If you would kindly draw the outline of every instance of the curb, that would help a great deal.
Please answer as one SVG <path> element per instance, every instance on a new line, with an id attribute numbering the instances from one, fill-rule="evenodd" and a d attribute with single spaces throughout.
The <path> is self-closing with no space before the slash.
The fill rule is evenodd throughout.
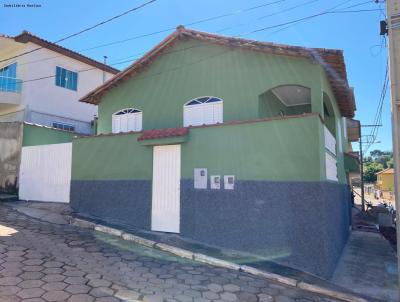
<path id="1" fill-rule="evenodd" d="M 199 262 L 218 267 L 244 272 L 256 276 L 261 277 L 274 282 L 298 288 L 302 290 L 318 294 L 348 302 L 369 302 L 366 299 L 350 294 L 333 290 L 280 275 L 263 271 L 246 265 L 241 265 L 202 254 L 179 248 L 166 244 L 157 242 L 147 239 L 113 228 L 78 218 L 69 217 L 68 221 L 72 225 L 79 227 L 93 230 L 111 235 L 117 236 L 127 241 L 131 241 L 150 248 L 153 248 L 170 253 L 177 256 Z"/>

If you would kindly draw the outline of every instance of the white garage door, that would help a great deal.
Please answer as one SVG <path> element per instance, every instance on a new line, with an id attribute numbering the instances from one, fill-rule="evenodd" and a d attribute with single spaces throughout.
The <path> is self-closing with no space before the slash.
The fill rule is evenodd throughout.
<path id="1" fill-rule="evenodd" d="M 20 172 L 19 191 L 19 199 L 24 200 L 56 202 L 69 202 L 71 175 L 72 143 L 57 144 L 25 147 L 22 148 Z"/>

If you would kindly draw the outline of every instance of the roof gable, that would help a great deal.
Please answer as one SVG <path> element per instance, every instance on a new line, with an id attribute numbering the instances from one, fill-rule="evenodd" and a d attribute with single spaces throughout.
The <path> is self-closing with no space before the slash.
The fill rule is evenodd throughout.
<path id="1" fill-rule="evenodd" d="M 376 175 L 381 174 L 394 174 L 394 169 L 392 168 L 388 168 L 386 169 L 385 169 L 381 171 L 376 173 Z"/>
<path id="2" fill-rule="evenodd" d="M 174 45 L 178 41 L 182 39 L 193 39 L 209 43 L 261 52 L 277 55 L 306 58 L 321 64 L 327 74 L 329 82 L 337 100 L 342 115 L 348 117 L 354 117 L 355 105 L 353 90 L 348 85 L 346 69 L 342 50 L 337 50 L 318 48 L 309 48 L 270 43 L 231 37 L 222 36 L 193 30 L 185 29 L 183 26 L 179 26 L 176 31 L 168 36 L 140 59 L 136 61 L 120 73 L 80 99 L 80 101 L 98 105 L 102 96 L 109 90 L 121 83 L 141 72 L 144 68 L 152 63 L 156 58 Z"/>
<path id="3" fill-rule="evenodd" d="M 88 57 L 66 48 L 59 45 L 43 39 L 30 33 L 24 30 L 22 33 L 14 37 L 6 37 L 12 39 L 17 42 L 22 43 L 26 43 L 30 42 L 45 48 L 61 54 L 71 58 L 82 62 L 99 69 L 113 74 L 118 74 L 119 70 L 110 66 L 97 61 Z"/>

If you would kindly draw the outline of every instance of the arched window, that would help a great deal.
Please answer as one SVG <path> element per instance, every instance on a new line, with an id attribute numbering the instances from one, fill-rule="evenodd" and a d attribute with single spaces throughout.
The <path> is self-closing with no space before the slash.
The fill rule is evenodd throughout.
<path id="1" fill-rule="evenodd" d="M 134 131 L 142 131 L 142 111 L 134 108 L 127 108 L 117 112 L 112 115 L 112 132 L 115 133 Z"/>
<path id="2" fill-rule="evenodd" d="M 184 126 L 196 126 L 198 125 L 222 123 L 223 121 L 223 100 L 219 98 L 211 96 L 207 96 L 205 97 L 199 97 L 191 100 L 187 102 L 184 106 Z"/>

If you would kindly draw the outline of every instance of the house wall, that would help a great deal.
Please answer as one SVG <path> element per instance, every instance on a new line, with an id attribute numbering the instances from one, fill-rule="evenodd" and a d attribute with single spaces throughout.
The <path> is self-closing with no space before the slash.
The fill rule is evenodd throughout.
<path id="1" fill-rule="evenodd" d="M 344 162 L 344 152 L 347 152 L 347 143 L 348 145 L 347 137 L 345 134 L 346 128 L 346 124 L 345 119 L 342 118 L 337 102 L 334 95 L 330 84 L 325 72 L 321 72 L 321 76 L 320 78 L 322 85 L 322 89 L 328 97 L 333 109 L 334 113 L 334 121 L 336 132 L 335 139 L 336 137 L 336 156 L 338 171 L 338 182 L 346 184 L 347 180 Z"/>
<path id="2" fill-rule="evenodd" d="M 322 89 L 320 81 L 320 66 L 307 59 L 273 55 L 264 53 L 240 49 L 233 49 L 191 40 L 179 42 L 139 74 L 127 81 L 118 85 L 118 89 L 112 89 L 103 96 L 99 105 L 99 114 L 98 129 L 99 133 L 111 133 L 111 115 L 122 108 L 133 107 L 143 110 L 143 129 L 178 127 L 183 125 L 183 106 L 187 101 L 200 96 L 215 96 L 224 99 L 224 121 L 254 119 L 260 117 L 259 96 L 276 86 L 292 84 L 311 88 L 313 98 L 322 98 Z"/>
<path id="3" fill-rule="evenodd" d="M 16 122 L 0 122 L 0 192 L 15 193 L 17 192 L 18 186 L 19 164 L 21 155 L 22 133 L 22 123 Z"/>
<path id="4" fill-rule="evenodd" d="M 21 57 L 0 64 L 0 68 L 17 61 L 17 77 L 23 81 L 21 93 L 21 104 L 17 106 L 0 107 L 0 117 L 18 111 L 25 110 L 25 116 L 24 121 L 51 126 L 53 121 L 65 122 L 70 124 L 77 125 L 79 132 L 90 133 L 91 131 L 90 123 L 97 114 L 97 108 L 98 107 L 77 101 L 83 96 L 103 83 L 103 71 L 86 64 L 53 51 L 44 48 Z M 55 75 L 56 65 L 76 72 L 91 69 L 84 72 L 79 72 L 78 77 L 78 90 L 75 91 L 60 87 L 55 85 L 55 77 L 45 78 Z M 6 51 L 0 53 L 0 59 L 9 57 L 24 52 L 32 50 L 38 47 L 35 43 L 26 43 L 8 42 L 9 46 Z M 114 75 L 106 72 L 106 80 Z M 44 77 L 40 80 L 30 81 L 30 80 Z"/>
<path id="5" fill-rule="evenodd" d="M 281 119 L 265 122 L 192 128 L 186 142 L 181 144 L 181 235 L 213 245 L 250 252 L 324 276 L 331 274 L 347 238 L 349 222 L 348 193 L 346 185 L 326 182 L 321 177 L 324 168 L 314 159 L 319 157 L 320 134 L 324 129 L 318 114 L 304 117 Z M 112 224 L 149 230 L 151 225 L 152 158 L 153 148 L 137 141 L 139 134 L 121 134 L 73 139 L 73 148 L 71 195 L 71 207 L 82 215 L 99 219 Z M 225 190 L 193 189 L 193 168 L 207 168 L 208 175 L 235 175 L 235 187 L 233 191 Z"/>
<path id="6" fill-rule="evenodd" d="M 383 174 L 379 174 L 380 179 L 378 179 L 379 187 L 382 190 L 394 191 L 394 174 L 385 174 L 381 173 Z"/>

